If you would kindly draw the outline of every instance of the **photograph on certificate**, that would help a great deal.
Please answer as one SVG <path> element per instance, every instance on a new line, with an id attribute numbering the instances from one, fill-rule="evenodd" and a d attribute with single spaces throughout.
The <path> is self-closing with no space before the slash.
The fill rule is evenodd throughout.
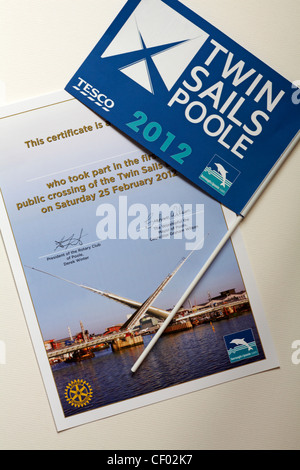
<path id="1" fill-rule="evenodd" d="M 132 375 L 131 368 L 228 229 L 228 212 L 220 204 L 181 177 L 171 168 L 113 128 L 108 121 L 102 120 L 64 91 L 50 96 L 15 105 L 0 120 L 2 138 L 0 179 L 2 232 L 20 295 L 32 340 L 53 412 L 60 429 L 117 413 L 277 366 L 277 361 L 259 300 L 245 264 L 245 253 L 240 241 L 238 247 L 230 240 L 183 305 L 137 372 Z"/>

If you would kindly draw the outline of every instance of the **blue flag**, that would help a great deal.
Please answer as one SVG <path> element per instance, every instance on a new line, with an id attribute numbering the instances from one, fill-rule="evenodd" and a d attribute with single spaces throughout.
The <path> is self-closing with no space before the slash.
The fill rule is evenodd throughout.
<path id="1" fill-rule="evenodd" d="M 187 178 L 222 204 L 239 214 L 300 130 L 300 111 L 294 85 L 212 25 L 180 3 L 169 0 L 129 0 L 118 16 L 66 86 L 69 93 Z"/>

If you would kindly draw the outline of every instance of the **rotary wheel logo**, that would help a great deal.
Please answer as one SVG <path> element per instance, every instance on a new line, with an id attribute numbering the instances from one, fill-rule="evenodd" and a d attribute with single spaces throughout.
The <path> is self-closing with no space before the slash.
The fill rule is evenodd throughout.
<path id="1" fill-rule="evenodd" d="M 81 379 L 82 380 L 74 380 L 68 384 L 65 390 L 65 397 L 68 403 L 75 407 L 79 407 L 78 408 L 86 406 L 90 401 L 93 395 L 91 386 L 85 381 Z"/>

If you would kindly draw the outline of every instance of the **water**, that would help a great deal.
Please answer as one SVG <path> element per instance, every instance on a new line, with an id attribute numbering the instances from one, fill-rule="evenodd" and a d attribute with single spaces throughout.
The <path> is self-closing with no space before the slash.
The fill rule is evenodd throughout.
<path id="1" fill-rule="evenodd" d="M 167 335 L 161 337 L 138 370 L 135 374 L 131 374 L 131 368 L 144 349 L 144 345 L 113 352 L 111 348 L 96 352 L 94 358 L 77 363 L 66 364 L 62 363 L 54 365 L 52 369 L 65 416 L 70 416 L 85 411 L 97 408 L 196 379 L 256 361 L 261 360 L 265 358 L 252 314 L 250 312 L 238 317 L 213 323 L 214 331 L 209 324 L 201 325 L 189 330 Z M 224 336 L 250 328 L 252 329 L 258 352 L 256 356 L 231 364 L 224 340 Z M 65 389 L 72 380 L 82 380 L 86 381 L 92 388 L 93 395 L 89 403 L 81 408 L 75 408 L 65 399 Z M 144 344 L 147 345 L 152 336 L 144 336 Z"/>

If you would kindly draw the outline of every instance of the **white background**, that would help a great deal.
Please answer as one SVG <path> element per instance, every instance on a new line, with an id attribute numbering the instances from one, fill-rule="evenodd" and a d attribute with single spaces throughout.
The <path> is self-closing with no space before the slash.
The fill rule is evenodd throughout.
<path id="1" fill-rule="evenodd" d="M 270 449 L 300 449 L 300 366 L 292 363 L 292 343 L 300 338 L 300 252 L 299 247 L 300 225 L 299 207 L 300 163 L 300 147 L 298 146 L 242 224 L 241 229 L 281 365 L 278 369 L 213 387 L 62 432 L 56 432 L 50 409 L 3 243 L 0 238 L 0 340 L 6 344 L 6 364 L 0 364 L 0 449 Z M 105 31 L 125 2 L 124 0 L 47 0 L 0 0 L 0 100 L 5 104 L 62 89 Z M 300 4 L 298 0 L 186 0 L 182 2 L 230 36 L 291 81 L 300 80 Z"/>

